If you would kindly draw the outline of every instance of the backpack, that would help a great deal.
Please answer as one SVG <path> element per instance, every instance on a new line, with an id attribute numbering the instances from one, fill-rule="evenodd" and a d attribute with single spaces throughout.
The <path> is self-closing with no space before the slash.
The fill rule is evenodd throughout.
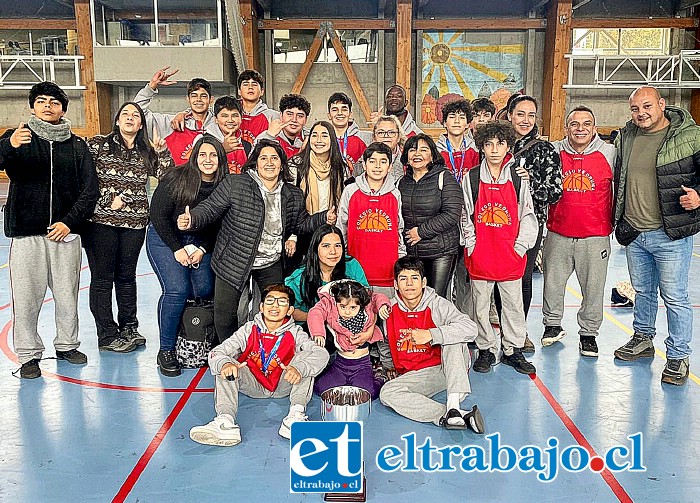
<path id="1" fill-rule="evenodd" d="M 480 166 L 478 166 L 468 171 L 469 181 L 473 203 L 475 206 L 478 198 L 480 182 Z M 521 183 L 521 178 L 515 171 L 515 164 L 511 164 L 510 167 L 511 180 L 515 189 L 517 202 L 519 202 Z"/>
<path id="2" fill-rule="evenodd" d="M 209 354 L 217 337 L 214 325 L 214 306 L 212 301 L 198 299 L 194 300 L 188 300 L 182 316 L 176 344 L 176 357 L 182 368 L 197 368 L 207 366 Z"/>

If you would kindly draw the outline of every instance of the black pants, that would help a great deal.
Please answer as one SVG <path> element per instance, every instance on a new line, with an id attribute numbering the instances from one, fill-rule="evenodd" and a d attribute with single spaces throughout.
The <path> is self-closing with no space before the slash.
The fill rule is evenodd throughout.
<path id="1" fill-rule="evenodd" d="M 214 322 L 219 342 L 222 342 L 231 336 L 239 327 L 238 313 L 237 311 L 242 292 L 217 276 L 215 280 L 214 303 Z M 273 264 L 265 268 L 261 269 L 252 270 L 251 275 L 257 284 L 261 292 L 269 285 L 277 283 L 283 283 L 284 278 L 281 261 L 278 261 Z M 243 283 L 246 284 L 249 278 Z"/>
<path id="2" fill-rule="evenodd" d="M 532 298 L 532 281 L 535 264 L 538 252 L 541 246 L 544 226 L 540 225 L 537 238 L 534 247 L 528 250 L 526 254 L 527 258 L 526 268 L 522 280 L 523 307 L 526 320 L 527 318 Z M 495 302 L 500 319 L 501 307 L 501 301 L 497 284 L 494 289 Z"/>
<path id="3" fill-rule="evenodd" d="M 448 298 L 449 287 L 455 270 L 457 258 L 457 254 L 455 253 L 432 259 L 425 259 L 421 258 L 425 268 L 425 272 L 428 286 L 434 288 L 437 294 L 445 298 Z"/>
<path id="4" fill-rule="evenodd" d="M 118 336 L 120 329 L 127 325 L 138 326 L 137 309 L 136 269 L 139 255 L 145 239 L 146 229 L 132 229 L 93 223 L 89 223 L 83 241 L 91 273 L 89 300 L 90 308 L 95 320 L 99 345 L 107 345 Z M 114 288 L 118 310 L 117 323 L 114 319 L 112 307 L 112 292 Z"/>

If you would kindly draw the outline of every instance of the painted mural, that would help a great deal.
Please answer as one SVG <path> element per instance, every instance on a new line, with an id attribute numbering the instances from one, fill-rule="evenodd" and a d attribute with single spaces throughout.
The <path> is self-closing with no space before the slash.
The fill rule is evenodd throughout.
<path id="1" fill-rule="evenodd" d="M 472 33 L 444 31 L 426 32 L 423 35 L 421 121 L 424 126 L 440 126 L 442 121 L 441 108 L 447 102 L 463 97 L 469 100 L 479 97 L 489 97 L 496 105 L 497 109 L 502 108 L 511 94 L 520 91 L 524 88 L 523 75 L 525 48 L 523 44 L 497 45 L 465 41 L 467 37 L 473 40 L 478 37 Z"/>

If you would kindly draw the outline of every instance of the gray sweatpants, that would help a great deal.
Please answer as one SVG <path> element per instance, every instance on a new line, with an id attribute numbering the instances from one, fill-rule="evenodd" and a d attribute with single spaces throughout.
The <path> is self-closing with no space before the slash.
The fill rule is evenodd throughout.
<path id="1" fill-rule="evenodd" d="M 511 281 L 502 281 L 498 282 L 472 279 L 471 283 L 475 313 L 475 320 L 477 324 L 478 331 L 476 343 L 479 350 L 490 350 L 496 357 L 502 344 L 504 354 L 512 356 L 514 348 L 520 348 L 524 346 L 527 327 L 523 310 L 522 289 L 522 279 Z M 490 310 L 492 293 L 497 282 L 502 303 L 501 316 L 501 324 L 502 342 L 496 335 L 490 321 Z"/>
<path id="2" fill-rule="evenodd" d="M 247 367 L 241 367 L 238 372 L 238 377 L 233 381 L 229 381 L 219 375 L 215 375 L 215 389 L 214 394 L 216 415 L 230 414 L 235 420 L 237 415 L 239 391 L 252 398 L 280 398 L 289 396 L 291 405 L 300 405 L 305 407 L 311 399 L 314 381 L 314 377 L 303 377 L 298 384 L 292 385 L 285 381 L 283 374 L 275 391 L 270 391 L 262 386 Z"/>
<path id="3" fill-rule="evenodd" d="M 545 242 L 543 253 L 544 282 L 543 301 L 543 322 L 545 326 L 561 326 L 564 309 L 564 301 L 567 282 L 572 273 L 575 272 L 581 287 L 583 300 L 577 316 L 580 336 L 597 336 L 603 320 L 603 311 L 604 291 L 611 248 L 609 237 L 569 238 L 550 231 Z"/>
<path id="4" fill-rule="evenodd" d="M 453 279 L 452 296 L 453 302 L 460 312 L 467 314 L 470 318 L 474 319 L 474 309 L 471 291 L 471 286 L 464 260 L 464 253 L 462 248 L 457 261 Z"/>
<path id="5" fill-rule="evenodd" d="M 78 236 L 70 242 L 54 242 L 43 236 L 14 237 L 11 241 L 9 256 L 10 286 L 12 295 L 14 348 L 21 365 L 33 359 L 40 359 L 45 348 L 38 331 L 38 319 L 47 289 L 51 289 L 55 307 L 55 318 L 56 328 L 53 343 L 56 351 L 67 351 L 79 347 L 78 334 L 78 315 L 77 308 L 81 261 L 81 241 Z"/>
<path id="6" fill-rule="evenodd" d="M 469 350 L 466 344 L 455 344 L 441 347 L 442 364 L 408 372 L 384 384 L 380 392 L 380 401 L 401 415 L 415 421 L 422 422 L 432 422 L 437 425 L 446 412 L 446 406 L 430 398 L 446 389 L 448 393 L 459 393 L 461 402 L 471 391 L 467 370 L 470 364 Z"/>

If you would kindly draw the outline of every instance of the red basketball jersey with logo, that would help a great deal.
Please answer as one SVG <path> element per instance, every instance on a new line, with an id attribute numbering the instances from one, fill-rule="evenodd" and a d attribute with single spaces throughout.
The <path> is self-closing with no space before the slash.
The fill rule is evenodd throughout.
<path id="1" fill-rule="evenodd" d="M 165 138 L 166 145 L 170 151 L 176 165 L 181 165 L 186 163 L 189 159 L 196 138 L 204 133 L 201 122 L 197 121 L 198 130 L 185 129 L 182 131 L 174 131 Z"/>
<path id="2" fill-rule="evenodd" d="M 467 148 L 469 149 L 453 151 L 454 166 L 450 157 L 450 153 L 446 150 L 442 151 L 441 154 L 445 162 L 445 166 L 453 173 L 458 181 L 461 181 L 465 174 L 472 168 L 479 165 L 479 152 L 473 149 Z"/>
<path id="3" fill-rule="evenodd" d="M 350 136 L 338 138 L 339 147 L 344 158 L 349 158 L 352 162 L 353 165 L 359 161 L 367 147 L 364 141 L 355 135 L 350 135 Z"/>
<path id="4" fill-rule="evenodd" d="M 465 263 L 471 277 L 477 280 L 500 281 L 510 281 L 522 278 L 524 273 L 527 259 L 518 255 L 514 247 L 519 232 L 518 201 L 513 183 L 509 180 L 504 184 L 485 183 L 480 181 L 478 196 L 475 206 L 473 218 L 476 237 L 476 245 L 471 255 L 467 257 L 465 249 Z"/>
<path id="5" fill-rule="evenodd" d="M 416 344 L 411 340 L 411 329 L 427 329 L 436 328 L 430 308 L 420 311 L 404 311 L 395 304 L 386 322 L 387 336 L 395 368 L 400 375 L 410 371 L 441 365 L 441 349 L 440 345 Z"/>
<path id="6" fill-rule="evenodd" d="M 262 113 L 255 115 L 250 115 L 246 113 L 243 113 L 240 129 L 242 138 L 252 144 L 254 144 L 257 136 L 268 129 L 269 125 L 269 121 L 266 115 Z"/>
<path id="7" fill-rule="evenodd" d="M 351 196 L 348 206 L 348 226 L 347 239 L 348 253 L 360 263 L 371 286 L 393 286 L 393 266 L 398 258 L 399 236 L 398 232 L 399 204 L 395 195 L 391 193 L 380 195 L 369 195 L 358 190 Z"/>
<path id="8" fill-rule="evenodd" d="M 228 170 L 229 174 L 240 174 L 243 166 L 247 160 L 247 155 L 243 146 L 241 145 L 234 150 L 228 153 L 227 152 Z"/>
<path id="9" fill-rule="evenodd" d="M 547 225 L 548 229 L 561 235 L 572 238 L 585 238 L 595 236 L 609 236 L 612 230 L 613 192 L 613 173 L 605 156 L 600 152 L 583 155 L 562 151 L 560 154 L 562 165 L 563 195 L 558 202 L 550 206 Z"/>
<path id="10" fill-rule="evenodd" d="M 258 382 L 266 389 L 270 391 L 275 391 L 277 387 L 283 371 L 280 364 L 289 365 L 295 353 L 295 341 L 293 335 L 288 331 L 280 335 L 271 334 L 262 332 L 257 325 L 253 325 L 244 351 L 238 358 L 238 362 L 247 362 L 247 366 Z M 283 337 L 267 368 L 267 371 L 263 371 L 263 363 L 260 348 L 261 341 L 266 358 L 267 358 L 277 342 L 278 337 Z"/>

